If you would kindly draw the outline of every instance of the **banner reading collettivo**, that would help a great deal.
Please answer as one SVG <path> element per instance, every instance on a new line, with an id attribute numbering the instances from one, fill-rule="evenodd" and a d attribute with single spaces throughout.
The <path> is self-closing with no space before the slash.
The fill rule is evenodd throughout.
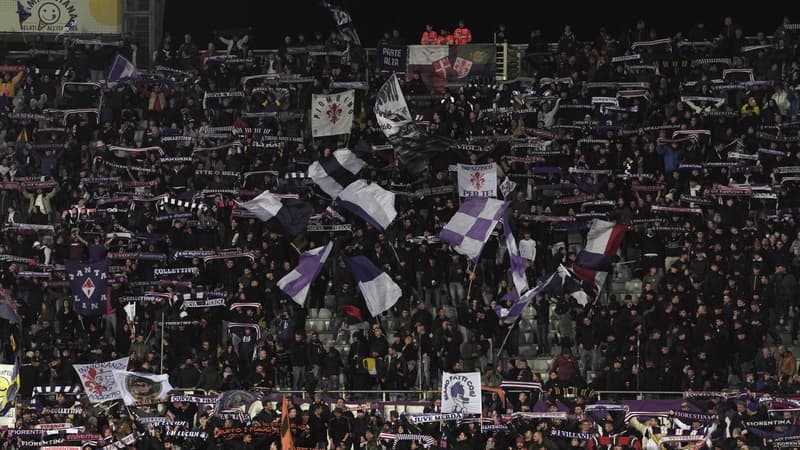
<path id="1" fill-rule="evenodd" d="M 121 0 L 0 0 L 0 32 L 73 34 L 121 34 Z"/>

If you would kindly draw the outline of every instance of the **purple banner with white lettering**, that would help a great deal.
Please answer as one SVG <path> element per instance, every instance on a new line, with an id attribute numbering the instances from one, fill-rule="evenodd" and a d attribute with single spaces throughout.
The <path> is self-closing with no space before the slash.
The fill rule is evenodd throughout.
<path id="1" fill-rule="evenodd" d="M 376 57 L 376 66 L 378 70 L 385 72 L 392 72 L 402 74 L 406 72 L 407 58 L 407 46 L 382 46 L 377 48 Z"/>
<path id="2" fill-rule="evenodd" d="M 108 282 L 108 270 L 109 264 L 107 259 L 96 263 L 83 263 L 72 261 L 66 261 L 66 271 L 72 293 L 74 300 L 74 308 L 77 313 L 83 316 L 98 316 L 104 314 L 106 310 Z"/>

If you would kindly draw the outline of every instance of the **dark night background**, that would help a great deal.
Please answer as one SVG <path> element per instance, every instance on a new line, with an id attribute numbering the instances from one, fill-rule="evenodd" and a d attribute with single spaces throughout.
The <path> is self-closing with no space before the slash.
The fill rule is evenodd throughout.
<path id="1" fill-rule="evenodd" d="M 417 43 L 426 22 L 431 22 L 437 30 L 443 26 L 451 31 L 462 17 L 472 31 L 475 42 L 491 42 L 493 33 L 499 23 L 506 24 L 512 43 L 526 43 L 531 29 L 540 28 L 549 42 L 557 41 L 564 24 L 569 22 L 579 40 L 594 40 L 601 24 L 616 36 L 624 27 L 633 27 L 638 18 L 643 18 L 649 28 L 655 26 L 659 37 L 671 36 L 678 31 L 686 32 L 696 23 L 702 21 L 710 32 L 718 33 L 725 15 L 731 15 L 747 36 L 762 30 L 771 34 L 787 13 L 797 9 L 786 7 L 792 3 L 777 2 L 758 5 L 748 2 L 710 4 L 706 2 L 685 3 L 648 1 L 629 5 L 613 2 L 568 2 L 560 0 L 542 2 L 482 1 L 443 2 L 410 0 L 402 1 L 374 0 L 370 1 L 344 0 L 365 47 L 374 47 L 383 32 L 398 28 L 408 43 Z M 194 0 L 167 0 L 163 30 L 177 38 L 187 31 L 193 35 L 197 44 L 202 48 L 210 38 L 212 30 L 245 26 L 253 26 L 256 41 L 250 48 L 276 48 L 286 34 L 296 35 L 303 32 L 309 40 L 315 30 L 330 31 L 334 26 L 331 16 L 314 0 L 280 0 L 256 1 L 232 0 L 205 2 Z M 793 22 L 800 20 L 789 15 Z"/>

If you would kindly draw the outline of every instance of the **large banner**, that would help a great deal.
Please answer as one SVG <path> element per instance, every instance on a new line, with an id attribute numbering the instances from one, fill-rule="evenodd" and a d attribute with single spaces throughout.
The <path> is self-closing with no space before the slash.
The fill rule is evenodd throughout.
<path id="1" fill-rule="evenodd" d="M 108 260 L 104 260 L 96 263 L 82 263 L 71 261 L 65 263 L 67 276 L 74 299 L 74 307 L 76 312 L 83 316 L 88 316 L 92 317 L 104 314 L 106 311 L 108 280 Z"/>
<path id="2" fill-rule="evenodd" d="M 343 92 L 329 95 L 313 95 L 311 108 L 312 112 L 311 123 L 312 121 L 312 133 L 313 137 L 319 137 L 336 135 L 349 134 L 351 130 L 354 116 L 354 90 L 348 90 Z"/>
<path id="3" fill-rule="evenodd" d="M 496 163 L 479 165 L 470 165 L 458 164 L 457 170 L 458 174 L 458 188 L 460 197 L 496 197 L 497 193 L 497 172 Z"/>
<path id="4" fill-rule="evenodd" d="M 0 32 L 25 32 L 35 34 L 47 33 L 62 34 L 120 34 L 122 30 L 121 0 L 0 0 Z"/>
<path id="5" fill-rule="evenodd" d="M 126 357 L 115 360 L 106 362 L 89 364 L 77 364 L 73 365 L 88 398 L 91 403 L 97 403 L 122 397 L 121 393 L 117 386 L 113 373 L 115 370 L 119 371 L 123 371 L 127 370 L 130 357 Z"/>
<path id="6" fill-rule="evenodd" d="M 442 400 L 441 409 L 442 413 L 482 414 L 481 380 L 479 372 L 455 373 L 443 372 L 442 381 Z"/>
<path id="7" fill-rule="evenodd" d="M 442 91 L 447 83 L 466 83 L 475 78 L 489 78 L 494 79 L 496 75 L 495 54 L 495 44 L 468 44 L 451 46 L 441 45 L 413 45 L 408 47 L 408 58 L 407 77 L 411 77 L 415 72 L 419 72 L 422 78 L 430 88 L 438 92 Z"/>
<path id="8" fill-rule="evenodd" d="M 398 80 L 395 74 L 392 74 L 383 85 L 378 92 L 374 109 L 377 121 L 380 128 L 391 143 L 394 138 L 417 138 L 420 132 L 413 120 Z"/>
<path id="9" fill-rule="evenodd" d="M 16 397 L 19 387 L 19 379 L 17 371 L 14 364 L 0 364 L 0 410 L 6 409 L 5 414 L 0 415 L 0 426 L 15 427 L 15 411 L 16 409 L 12 403 Z"/>
<path id="10" fill-rule="evenodd" d="M 376 57 L 376 65 L 378 70 L 386 72 L 405 73 L 407 65 L 407 46 L 384 46 L 377 48 Z"/>

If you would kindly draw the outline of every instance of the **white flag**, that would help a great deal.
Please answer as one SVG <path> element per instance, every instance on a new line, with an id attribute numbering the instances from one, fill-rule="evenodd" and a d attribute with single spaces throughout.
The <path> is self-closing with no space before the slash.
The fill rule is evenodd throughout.
<path id="1" fill-rule="evenodd" d="M 159 375 L 144 373 L 114 370 L 113 373 L 117 388 L 124 403 L 127 407 L 133 404 L 146 404 L 160 401 L 166 398 L 171 390 L 173 389 L 169 382 L 169 377 L 167 374 Z"/>
<path id="2" fill-rule="evenodd" d="M 116 360 L 105 362 L 89 364 L 74 364 L 73 367 L 79 377 L 81 383 L 88 398 L 91 403 L 97 403 L 109 400 L 122 398 L 114 377 L 114 371 L 126 371 L 130 357 L 125 357 Z"/>
<path id="3" fill-rule="evenodd" d="M 319 137 L 336 135 L 349 134 L 351 130 L 354 116 L 354 90 L 350 90 L 339 93 L 326 95 L 313 95 L 311 108 L 312 110 L 312 137 Z"/>
<path id="4" fill-rule="evenodd" d="M 458 188 L 460 197 L 497 197 L 497 182 L 496 163 L 480 165 L 470 165 L 458 164 L 457 168 L 458 176 Z"/>
<path id="5" fill-rule="evenodd" d="M 441 409 L 442 413 L 482 414 L 482 409 L 481 377 L 479 372 L 455 373 L 443 372 L 442 381 L 442 399 Z"/>

